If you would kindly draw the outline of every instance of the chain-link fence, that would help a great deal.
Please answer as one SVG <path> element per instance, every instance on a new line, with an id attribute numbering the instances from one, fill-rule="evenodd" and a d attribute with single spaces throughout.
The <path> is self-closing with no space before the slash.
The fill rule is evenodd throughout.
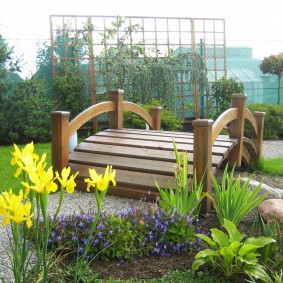
<path id="1" fill-rule="evenodd" d="M 253 56 L 253 47 L 251 47 L 244 41 L 242 45 L 238 40 L 235 45 L 238 46 L 232 46 L 233 42 L 228 42 L 226 49 L 226 59 L 227 77 L 236 78 L 238 81 L 243 83 L 245 92 L 248 96 L 248 104 L 262 103 L 267 104 L 277 104 L 278 82 L 278 78 L 276 75 L 262 74 L 259 67 L 262 60 L 258 59 Z M 15 57 L 21 57 L 21 72 L 17 74 L 24 79 L 33 75 L 38 71 L 37 60 L 40 55 L 39 51 L 41 47 L 44 50 L 50 46 L 50 39 L 22 39 L 6 38 L 5 40 L 10 47 L 14 45 L 14 53 Z M 52 80 L 52 70 L 47 68 L 46 71 L 45 77 Z M 207 49 L 207 52 L 218 52 L 217 49 Z M 207 59 L 206 63 L 208 66 L 213 63 Z M 254 45 L 257 43 L 251 41 L 250 45 Z M 283 46 L 283 42 L 280 41 L 278 45 Z M 46 60 L 50 59 L 50 63 L 52 58 L 44 58 Z M 272 55 L 270 53 L 263 56 L 266 56 Z M 52 97 L 53 93 L 50 93 L 50 97 Z M 220 77 L 216 77 L 216 79 L 220 79 Z M 44 47 L 44 42 L 47 45 Z M 280 100 L 283 104 L 283 99 Z M 283 89 L 281 91 L 283 94 Z"/>

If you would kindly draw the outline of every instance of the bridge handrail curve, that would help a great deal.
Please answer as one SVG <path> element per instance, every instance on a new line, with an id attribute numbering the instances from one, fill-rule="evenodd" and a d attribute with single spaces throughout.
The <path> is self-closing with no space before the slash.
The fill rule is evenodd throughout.
<path id="1" fill-rule="evenodd" d="M 225 126 L 226 125 L 230 122 L 237 119 L 238 115 L 238 108 L 231 108 L 227 110 L 220 115 L 213 124 L 212 129 L 212 144 L 214 143 L 218 136 Z"/>
<path id="2" fill-rule="evenodd" d="M 115 111 L 115 103 L 111 101 L 105 101 L 107 102 L 103 102 L 93 105 L 86 109 L 75 117 L 69 124 L 69 137 L 70 137 L 84 124 L 91 119 L 103 113 L 114 111 Z"/>
<path id="3" fill-rule="evenodd" d="M 139 116 L 152 128 L 154 127 L 154 124 L 152 116 L 143 108 L 140 106 L 134 103 L 126 101 L 124 101 L 123 104 L 123 111 L 129 111 L 138 115 Z"/>

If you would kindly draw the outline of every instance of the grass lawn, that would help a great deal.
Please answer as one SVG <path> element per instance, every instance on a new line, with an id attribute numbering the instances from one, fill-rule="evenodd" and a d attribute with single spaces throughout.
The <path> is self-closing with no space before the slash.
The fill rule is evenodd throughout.
<path id="1" fill-rule="evenodd" d="M 266 174 L 277 175 L 283 176 L 283 157 L 278 157 L 280 158 L 266 159 L 261 159 L 259 163 L 258 167 L 256 170 Z"/>

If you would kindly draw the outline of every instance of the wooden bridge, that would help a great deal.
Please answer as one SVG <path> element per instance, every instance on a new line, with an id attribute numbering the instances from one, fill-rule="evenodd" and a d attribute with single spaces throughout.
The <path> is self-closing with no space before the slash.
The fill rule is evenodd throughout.
<path id="1" fill-rule="evenodd" d="M 189 178 L 195 172 L 198 183 L 202 178 L 204 191 L 211 192 L 211 174 L 226 160 L 231 165 L 239 166 L 243 164 L 247 166 L 252 163 L 256 163 L 261 154 L 264 117 L 264 112 L 251 112 L 246 106 L 246 94 L 232 94 L 232 108 L 227 110 L 213 123 L 213 120 L 199 119 L 193 121 L 193 133 L 160 131 L 161 107 L 152 107 L 149 113 L 137 105 L 123 100 L 123 90 L 110 91 L 110 101 L 104 102 L 91 106 L 69 122 L 69 112 L 56 111 L 51 113 L 52 121 L 52 161 L 54 170 L 60 170 L 69 164 L 74 172 L 79 171 L 77 185 L 79 189 L 85 190 L 84 178 L 89 177 L 88 168 L 94 168 L 101 174 L 107 165 L 112 165 L 116 172 L 117 187 L 109 187 L 109 194 L 132 198 L 138 198 L 145 196 L 149 199 L 155 198 L 158 192 L 154 184 L 154 177 L 162 187 L 168 187 L 168 180 L 174 180 L 175 164 L 175 157 L 173 149 L 173 138 L 179 151 L 187 151 L 189 160 Z M 69 139 L 81 126 L 94 117 L 105 112 L 109 112 L 109 129 L 89 137 L 75 147 L 74 151 L 69 153 Z M 150 130 L 123 129 L 123 111 L 130 111 L 137 114 L 143 118 L 149 126 Z M 251 138 L 244 137 L 244 126 L 247 121 L 251 129 Z M 204 212 L 210 211 L 211 205 L 210 200 L 206 198 L 202 208 Z M 230 122 L 229 136 L 219 135 L 222 129 Z"/>

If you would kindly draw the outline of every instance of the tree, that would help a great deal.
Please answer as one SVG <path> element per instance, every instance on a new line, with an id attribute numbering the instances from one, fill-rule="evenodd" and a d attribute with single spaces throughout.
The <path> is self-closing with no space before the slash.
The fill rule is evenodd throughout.
<path id="1" fill-rule="evenodd" d="M 7 92 L 9 90 L 10 86 L 11 85 L 6 82 L 10 79 L 11 73 L 16 71 L 20 71 L 20 67 L 19 66 L 20 60 L 13 60 L 12 56 L 13 54 L 13 47 L 9 47 L 7 43 L 0 34 L 0 96 Z"/>
<path id="2" fill-rule="evenodd" d="M 267 74 L 267 73 L 275 75 L 279 76 L 278 77 L 278 95 L 277 104 L 280 105 L 280 101 L 281 81 L 281 77 L 283 73 L 283 53 L 280 53 L 276 55 L 272 55 L 268 57 L 265 57 L 261 64 L 260 65 L 260 70 L 261 70 L 263 74 Z"/>

